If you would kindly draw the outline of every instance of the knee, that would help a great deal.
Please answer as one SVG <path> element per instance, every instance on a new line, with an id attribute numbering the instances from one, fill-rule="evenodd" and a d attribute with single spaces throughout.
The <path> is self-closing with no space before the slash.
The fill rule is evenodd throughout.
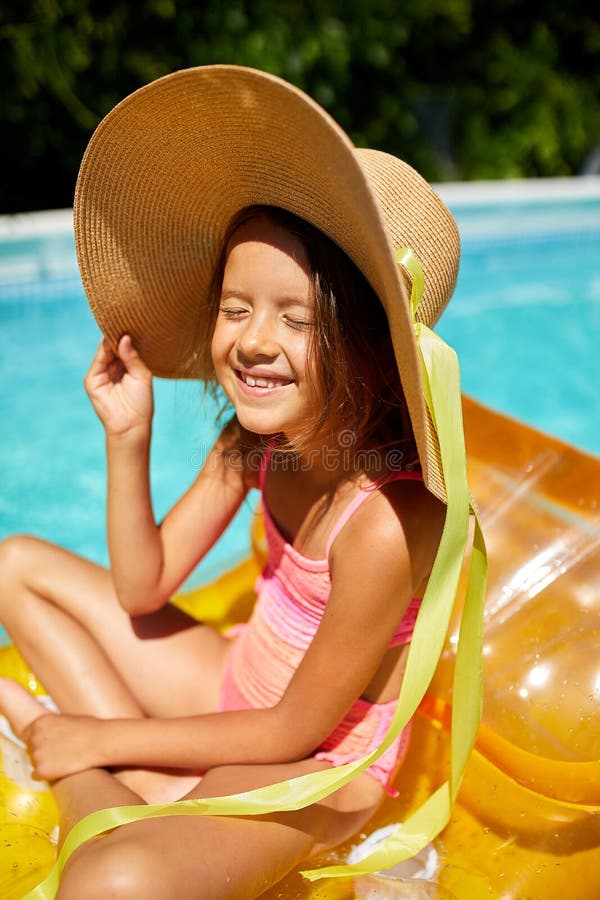
<path id="1" fill-rule="evenodd" d="M 64 870 L 57 895 L 57 900 L 104 900 L 109 897 L 119 900 L 138 900 L 142 897 L 159 898 L 163 896 L 159 887 L 164 876 L 155 853 L 138 841 L 121 839 L 113 841 L 108 837 L 82 848 L 68 863 Z"/>
<path id="2" fill-rule="evenodd" d="M 15 583 L 23 579 L 31 564 L 32 557 L 39 542 L 35 538 L 25 535 L 13 535 L 0 541 L 0 570 L 1 576 L 0 581 L 1 585 L 13 587 Z"/>

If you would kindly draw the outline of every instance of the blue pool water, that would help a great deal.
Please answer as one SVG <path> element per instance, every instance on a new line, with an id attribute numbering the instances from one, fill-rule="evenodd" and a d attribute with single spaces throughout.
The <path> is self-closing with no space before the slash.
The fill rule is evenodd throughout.
<path id="1" fill-rule="evenodd" d="M 463 261 L 456 294 L 437 329 L 460 353 L 464 391 L 486 403 L 593 453 L 600 453 L 600 371 L 597 346 L 600 329 L 600 193 L 593 198 L 491 204 L 463 203 L 449 195 L 447 199 L 458 219 L 463 239 Z M 102 563 L 106 562 L 104 523 L 105 477 L 102 430 L 83 392 L 82 379 L 100 337 L 79 284 L 69 227 L 52 234 L 0 237 L 0 537 L 19 531 L 43 536 Z M 151 475 L 156 515 L 161 517 L 191 481 L 215 435 L 214 408 L 206 403 L 198 384 L 158 381 Z M 207 580 L 248 551 L 248 527 L 253 503 L 247 502 L 225 538 L 205 560 L 192 581 Z"/>
<path id="2" fill-rule="evenodd" d="M 67 290 L 55 297 L 24 299 L 0 303 L 0 370 L 1 374 L 0 417 L 4 427 L 0 450 L 0 535 L 25 531 L 43 536 L 97 561 L 106 562 L 104 524 L 105 468 L 103 431 L 84 392 L 82 381 L 99 339 L 98 329 L 79 290 Z M 155 381 L 156 410 L 151 461 L 151 476 L 155 513 L 160 519 L 193 479 L 217 433 L 214 405 L 206 400 L 198 383 Z M 248 547 L 247 530 L 251 504 L 245 504 L 238 528 L 240 540 L 236 550 L 236 527 L 205 561 L 201 577 L 209 579 L 223 569 L 223 560 L 245 556 Z"/>
<path id="3" fill-rule="evenodd" d="M 438 332 L 459 351 L 464 390 L 481 401 L 590 452 L 600 454 L 600 366 L 598 348 L 600 333 L 600 199 L 504 205 L 500 209 L 488 206 L 455 209 L 463 239 L 463 257 L 455 296 L 439 324 Z"/>

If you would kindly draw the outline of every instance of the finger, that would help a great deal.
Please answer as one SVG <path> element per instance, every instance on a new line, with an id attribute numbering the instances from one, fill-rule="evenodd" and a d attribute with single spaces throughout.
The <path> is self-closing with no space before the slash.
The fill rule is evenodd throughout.
<path id="1" fill-rule="evenodd" d="M 100 340 L 87 373 L 87 377 L 95 375 L 106 370 L 106 369 L 114 355 L 109 343 L 105 337 Z"/>
<path id="2" fill-rule="evenodd" d="M 46 718 L 51 715 L 56 715 L 56 713 L 45 710 L 40 714 L 34 717 L 25 727 L 21 729 L 19 736 L 24 743 L 28 745 L 30 744 L 34 729 L 39 730 L 39 724 L 40 720 Z"/>
<path id="3" fill-rule="evenodd" d="M 37 765 L 33 759 L 32 762 L 32 769 L 31 776 L 34 780 L 44 782 L 51 783 L 58 779 L 54 776 L 52 768 L 48 766 L 47 762 L 39 762 Z"/>
<path id="4" fill-rule="evenodd" d="M 34 767 L 31 772 L 31 777 L 34 781 L 45 782 L 47 783 L 52 781 L 52 779 L 43 775 Z"/>
<path id="5" fill-rule="evenodd" d="M 126 334 L 121 337 L 118 347 L 118 354 L 129 372 L 136 377 L 147 380 L 151 378 L 152 374 L 141 358 L 134 345 L 130 335 Z"/>
<path id="6" fill-rule="evenodd" d="M 110 358 L 114 358 L 116 354 L 115 350 L 109 339 L 105 336 L 103 336 L 100 341 L 97 351 L 96 355 L 102 359 Z"/>

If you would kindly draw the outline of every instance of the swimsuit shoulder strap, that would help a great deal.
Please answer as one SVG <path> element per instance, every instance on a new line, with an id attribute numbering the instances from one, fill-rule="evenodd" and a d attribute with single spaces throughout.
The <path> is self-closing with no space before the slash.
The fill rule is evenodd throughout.
<path id="1" fill-rule="evenodd" d="M 400 471 L 384 477 L 374 482 L 367 487 L 361 489 L 348 504 L 344 509 L 334 524 L 331 531 L 327 542 L 326 551 L 326 558 L 329 558 L 329 554 L 334 541 L 346 523 L 351 517 L 357 508 L 361 505 L 377 490 L 383 486 L 392 482 L 402 480 L 415 480 L 422 481 L 422 476 L 421 472 L 415 471 Z"/>

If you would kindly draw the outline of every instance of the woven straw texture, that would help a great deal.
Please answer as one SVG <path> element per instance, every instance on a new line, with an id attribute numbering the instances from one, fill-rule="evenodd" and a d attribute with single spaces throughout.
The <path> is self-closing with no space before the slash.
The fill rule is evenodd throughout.
<path id="1" fill-rule="evenodd" d="M 121 102 L 97 127 L 82 162 L 74 204 L 76 247 L 84 288 L 101 330 L 115 346 L 122 333 L 130 333 L 144 360 L 157 377 L 209 378 L 197 337 L 204 334 L 208 289 L 229 220 L 239 209 L 252 204 L 277 205 L 304 218 L 330 236 L 361 269 L 374 288 L 388 315 L 398 366 L 428 488 L 443 499 L 445 495 L 437 439 L 424 403 L 420 370 L 408 303 L 410 279 L 395 261 L 395 248 L 411 247 L 425 273 L 425 291 L 417 317 L 427 325 L 434 325 L 453 291 L 459 260 L 459 237 L 454 220 L 432 188 L 409 166 L 392 156 L 374 150 L 357 150 L 332 118 L 304 93 L 274 76 L 238 66 L 209 66 L 175 72 L 141 88 Z"/>

